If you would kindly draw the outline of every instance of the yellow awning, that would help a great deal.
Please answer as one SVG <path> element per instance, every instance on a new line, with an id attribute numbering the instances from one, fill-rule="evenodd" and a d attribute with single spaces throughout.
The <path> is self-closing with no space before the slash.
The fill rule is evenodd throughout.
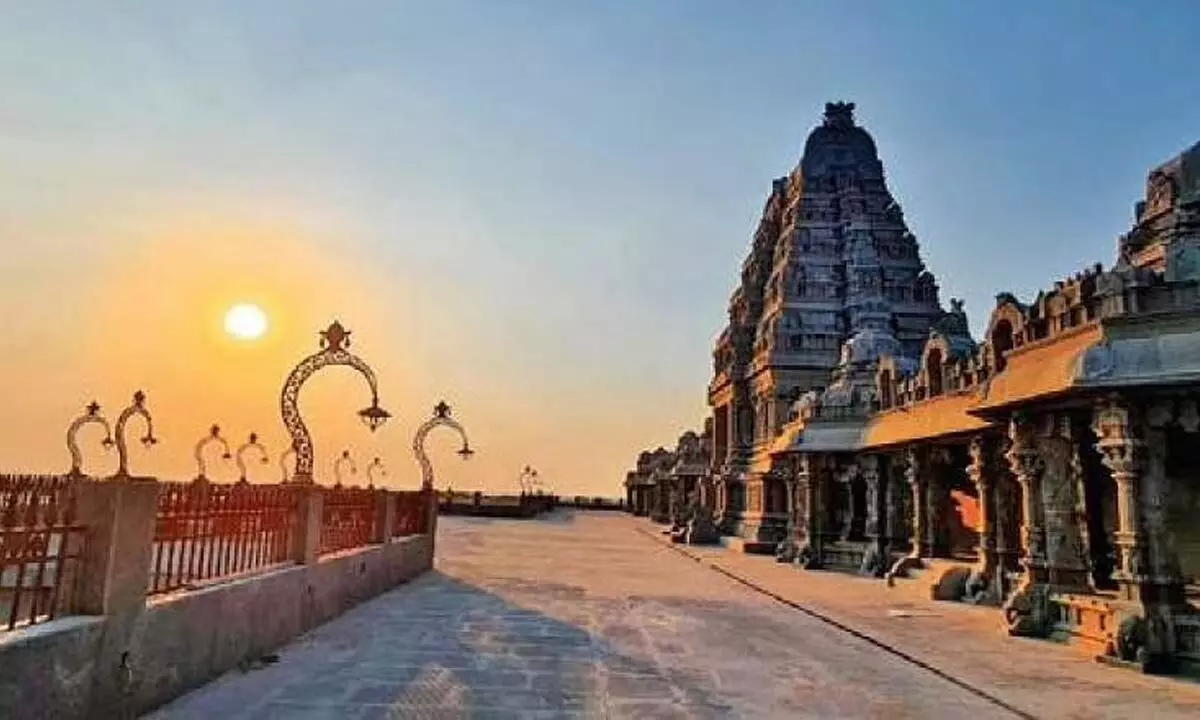
<path id="1" fill-rule="evenodd" d="M 974 392 L 968 392 L 940 396 L 883 412 L 871 418 L 868 422 L 863 445 L 864 449 L 895 445 L 942 436 L 947 436 L 975 431 L 989 427 L 992 423 L 969 414 L 978 401 Z"/>
<path id="2" fill-rule="evenodd" d="M 1077 376 L 1078 364 L 1083 354 L 1103 337 L 1100 326 L 1093 324 L 1043 343 L 1038 343 L 1013 351 L 1008 355 L 1006 368 L 989 381 L 984 396 L 973 410 L 978 411 L 994 410 L 1011 405 L 1057 394 L 1070 389 Z"/>

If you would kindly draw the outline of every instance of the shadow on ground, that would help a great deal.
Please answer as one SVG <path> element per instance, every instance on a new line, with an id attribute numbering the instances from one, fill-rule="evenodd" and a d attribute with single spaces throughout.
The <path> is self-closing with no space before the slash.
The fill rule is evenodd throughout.
<path id="1" fill-rule="evenodd" d="M 232 673 L 154 713 L 151 718 L 499 718 L 609 717 L 611 697 L 619 698 L 621 717 L 730 717 L 733 712 L 687 678 L 620 654 L 601 637 L 575 626 L 519 606 L 485 590 L 434 571 L 405 586 L 366 603 L 306 635 L 282 651 L 279 663 L 250 673 Z"/>

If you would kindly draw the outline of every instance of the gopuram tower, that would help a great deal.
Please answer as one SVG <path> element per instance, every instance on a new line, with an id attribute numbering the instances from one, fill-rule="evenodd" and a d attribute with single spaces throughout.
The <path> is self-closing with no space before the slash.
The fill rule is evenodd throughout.
<path id="1" fill-rule="evenodd" d="M 890 194 L 873 138 L 854 121 L 854 103 L 826 103 L 823 122 L 809 133 L 800 162 L 790 175 L 774 181 L 741 273 L 741 282 L 730 298 L 728 324 L 718 338 L 714 352 L 714 376 L 707 393 L 714 426 L 712 469 L 716 482 L 718 511 L 725 529 L 752 541 L 774 543 L 786 522 L 786 489 L 770 470 L 769 446 L 787 421 L 793 403 L 806 391 L 823 391 L 839 361 L 842 345 L 852 336 L 867 337 L 890 353 L 918 357 L 933 322 L 942 315 L 936 282 L 920 258 L 917 240 L 908 230 L 900 207 Z"/>

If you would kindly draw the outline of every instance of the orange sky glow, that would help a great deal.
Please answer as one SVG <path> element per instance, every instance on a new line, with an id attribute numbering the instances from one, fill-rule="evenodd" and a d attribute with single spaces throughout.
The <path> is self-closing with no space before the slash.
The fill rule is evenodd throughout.
<path id="1" fill-rule="evenodd" d="M 395 416 L 375 434 L 360 424 L 356 412 L 370 403 L 369 386 L 353 369 L 337 367 L 318 372 L 301 392 L 301 408 L 316 446 L 318 481 L 332 483 L 334 459 L 349 448 L 360 472 L 352 481 L 366 483 L 366 465 L 379 456 L 388 470 L 381 484 L 398 488 L 417 488 L 420 476 L 410 450 L 412 434 L 444 397 L 467 430 L 478 453 L 467 463 L 454 454 L 460 443 L 451 431 L 434 431 L 427 442 L 442 487 L 513 490 L 520 466 L 534 464 L 549 484 L 562 491 L 617 495 L 623 467 L 604 468 L 604 475 L 576 474 L 573 469 L 613 465 L 612 442 L 636 444 L 638 428 L 611 423 L 620 411 L 593 393 L 558 396 L 479 372 L 489 363 L 456 344 L 453 301 L 439 314 L 443 289 L 428 279 L 377 274 L 346 245 L 299 226 L 259 217 L 221 218 L 175 212 L 159 220 L 143 215 L 139 226 L 124 228 L 122 242 L 98 258 L 59 257 L 53 271 L 40 263 L 36 249 L 27 253 L 30 284 L 41 281 L 37 310 L 17 318 L 8 338 L 21 352 L 9 353 L 0 384 L 6 402 L 0 405 L 0 452 L 8 469 L 50 473 L 68 468 L 63 429 L 94 398 L 111 422 L 139 388 L 146 392 L 160 443 L 150 451 L 133 447 L 131 471 L 168 479 L 190 479 L 196 472 L 192 448 L 214 422 L 235 447 L 256 431 L 272 456 L 269 464 L 250 463 L 251 482 L 274 482 L 280 477 L 279 454 L 288 444 L 279 414 L 279 393 L 285 376 L 300 359 L 318 349 L 318 332 L 336 318 L 352 331 L 352 349 L 377 371 L 381 404 Z M 269 317 L 269 332 L 253 342 L 231 338 L 222 327 L 225 312 L 238 302 L 256 303 Z M 91 427 L 82 434 L 86 472 L 103 476 L 115 470 L 116 455 L 99 449 L 100 430 Z M 209 452 L 210 478 L 234 481 L 238 470 Z M 572 429 L 558 434 L 546 429 L 557 422 Z M 504 347 L 493 344 L 485 352 L 504 353 Z M 128 435 L 141 437 L 139 424 Z"/>

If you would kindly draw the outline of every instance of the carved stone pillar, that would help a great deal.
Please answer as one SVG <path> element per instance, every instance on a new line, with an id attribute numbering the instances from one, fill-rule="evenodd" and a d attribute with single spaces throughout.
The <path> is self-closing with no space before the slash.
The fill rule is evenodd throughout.
<path id="1" fill-rule="evenodd" d="M 1045 541 L 1041 497 L 1041 478 L 1043 465 L 1034 442 L 1033 429 L 1025 416 L 1015 416 L 1009 423 L 1009 448 L 1005 455 L 1012 473 L 1022 490 L 1021 526 L 1020 535 L 1022 550 L 1022 566 L 1025 572 L 1024 582 L 1040 583 L 1045 581 Z"/>
<path id="2" fill-rule="evenodd" d="M 898 552 L 908 535 L 910 523 L 906 523 L 905 502 L 905 496 L 912 494 L 904 480 L 898 457 L 893 455 L 889 458 L 888 469 L 888 477 L 884 487 L 886 511 L 886 530 L 887 544 L 885 548 L 885 555 L 890 557 L 891 553 Z"/>
<path id="3" fill-rule="evenodd" d="M 797 535 L 798 523 L 796 513 L 798 504 L 796 499 L 797 481 L 794 461 L 789 461 L 788 466 L 783 472 L 782 482 L 784 483 L 785 499 L 786 526 L 783 539 L 777 544 L 775 556 L 778 562 L 794 562 L 799 546 L 799 539 Z"/>
<path id="4" fill-rule="evenodd" d="M 1041 486 L 1043 463 L 1036 444 L 1033 427 L 1025 415 L 1017 414 L 1009 422 L 1010 446 L 1005 455 L 1012 473 L 1022 488 L 1022 524 L 1021 531 L 1023 576 L 1019 586 L 1005 602 L 1003 607 L 1008 634 L 1019 636 L 1045 636 L 1050 630 L 1052 622 L 1046 571 L 1045 536 Z"/>
<path id="5" fill-rule="evenodd" d="M 878 455 L 865 455 L 859 459 L 859 469 L 865 486 L 866 504 L 866 511 L 864 533 L 869 543 L 860 568 L 861 573 L 877 576 L 882 575 L 887 569 L 887 545 L 883 502 L 884 496 L 880 486 L 880 461 Z"/>
<path id="6" fill-rule="evenodd" d="M 1086 538 L 1086 521 L 1079 511 L 1083 499 L 1076 496 L 1080 486 L 1079 475 L 1082 471 L 1077 454 L 1077 442 L 1069 415 L 1047 415 L 1042 418 L 1036 438 L 1037 448 L 1042 461 L 1041 488 L 1047 581 L 1056 591 L 1088 592 L 1092 590 Z"/>
<path id="7" fill-rule="evenodd" d="M 894 584 L 895 577 L 904 576 L 909 570 L 923 567 L 922 557 L 928 557 L 930 548 L 927 540 L 926 529 L 926 516 L 927 512 L 925 478 L 923 471 L 927 466 L 918 448 L 910 447 L 904 451 L 904 477 L 911 494 L 912 522 L 911 535 L 911 548 L 907 556 L 897 560 L 885 576 L 889 585 Z"/>
<path id="8" fill-rule="evenodd" d="M 977 550 L 979 557 L 978 571 L 986 576 L 990 575 L 995 566 L 995 518 L 993 504 L 993 478 L 994 469 L 991 465 L 988 450 L 982 437 L 975 436 L 971 441 L 969 447 L 970 462 L 967 468 L 967 474 L 977 490 L 979 505 L 979 539 Z"/>
<path id="9" fill-rule="evenodd" d="M 1009 442 L 1006 438 L 998 439 L 992 450 L 993 464 L 995 475 L 992 485 L 994 538 L 994 549 L 999 574 L 1017 570 L 1020 566 L 1021 546 L 1019 534 L 1021 504 L 1016 495 L 1019 485 L 1009 471 L 1008 464 L 1005 460 Z"/>
<path id="10" fill-rule="evenodd" d="M 1175 602 L 1181 598 L 1178 559 L 1169 541 L 1164 514 L 1164 502 L 1168 488 L 1165 470 L 1166 438 L 1151 412 L 1146 427 L 1140 427 L 1134 410 L 1118 398 L 1109 398 L 1095 410 L 1093 428 L 1099 440 L 1096 446 L 1102 456 L 1103 464 L 1110 470 L 1117 488 L 1117 530 L 1115 534 L 1118 556 L 1114 577 L 1121 589 L 1123 598 L 1130 600 L 1159 599 Z"/>
<path id="11" fill-rule="evenodd" d="M 993 504 L 995 469 L 988 444 L 982 437 L 976 436 L 970 441 L 969 450 L 970 462 L 967 467 L 967 474 L 976 488 L 979 502 L 979 524 L 977 528 L 979 539 L 977 547 L 978 561 L 967 583 L 965 598 L 969 601 L 979 603 L 999 602 L 1001 586 L 996 559 L 995 541 L 996 531 L 996 519 Z"/>
<path id="12" fill-rule="evenodd" d="M 866 508 L 864 534 L 870 541 L 877 542 L 883 534 L 881 530 L 881 517 L 883 513 L 880 485 L 879 458 L 875 455 L 866 455 L 859 459 L 859 470 L 865 486 L 866 496 Z"/>
<path id="13" fill-rule="evenodd" d="M 916 448 L 910 448 L 905 451 L 905 478 L 910 488 L 912 507 L 912 547 L 909 556 L 913 558 L 929 557 L 931 548 L 927 528 L 929 524 L 927 499 L 928 491 L 924 472 L 928 469 Z"/>
<path id="14" fill-rule="evenodd" d="M 1127 618 L 1117 639 L 1126 641 L 1117 653 L 1151 671 L 1171 669 L 1176 645 L 1173 616 L 1186 607 L 1178 558 L 1168 533 L 1164 506 L 1169 488 L 1165 471 L 1166 449 L 1165 424 L 1173 418 L 1168 407 L 1151 406 L 1143 422 L 1135 408 L 1118 397 L 1110 397 L 1096 408 L 1093 425 L 1104 464 L 1112 473 L 1117 489 L 1117 533 L 1118 562 L 1114 575 L 1124 599 L 1141 603 L 1143 616 Z"/>
<path id="15" fill-rule="evenodd" d="M 798 523 L 802 523 L 805 536 L 805 540 L 794 561 L 803 567 L 810 569 L 821 567 L 824 528 L 821 516 L 823 507 L 822 505 L 823 487 L 826 481 L 826 470 L 824 458 L 805 453 L 800 455 L 797 476 L 802 507 L 798 509 L 797 518 Z"/>
<path id="16" fill-rule="evenodd" d="M 841 472 L 838 477 L 839 488 L 843 494 L 841 498 L 840 517 L 841 521 L 838 530 L 839 539 L 847 541 L 852 541 L 861 539 L 858 529 L 858 514 L 854 496 L 854 487 L 858 468 L 852 465 Z"/>

